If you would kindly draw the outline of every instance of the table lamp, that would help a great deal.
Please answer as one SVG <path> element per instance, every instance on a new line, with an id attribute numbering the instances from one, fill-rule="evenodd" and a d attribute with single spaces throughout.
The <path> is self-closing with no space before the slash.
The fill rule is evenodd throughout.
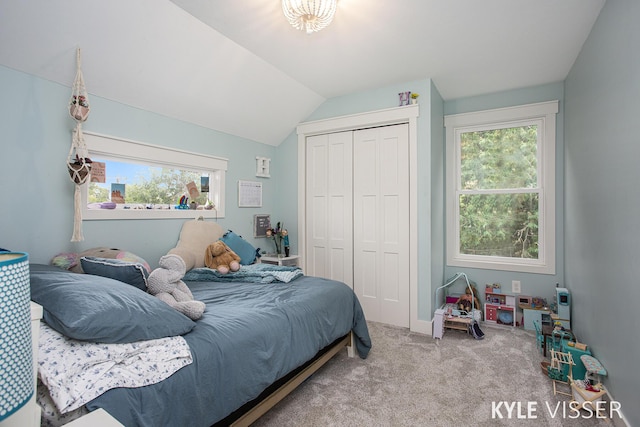
<path id="1" fill-rule="evenodd" d="M 17 411 L 26 404 L 34 393 L 33 376 L 30 312 L 30 286 L 28 257 L 27 253 L 9 252 L 0 252 L 0 422 L 7 418 Z"/>

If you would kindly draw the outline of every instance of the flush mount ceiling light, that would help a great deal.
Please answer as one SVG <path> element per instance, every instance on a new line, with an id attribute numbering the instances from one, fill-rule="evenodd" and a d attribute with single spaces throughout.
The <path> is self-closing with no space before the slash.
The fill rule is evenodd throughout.
<path id="1" fill-rule="evenodd" d="M 337 0 L 282 0 L 282 4 L 284 15 L 293 27 L 300 30 L 304 30 L 309 34 L 319 31 L 327 26 L 332 22 L 336 9 Z"/>

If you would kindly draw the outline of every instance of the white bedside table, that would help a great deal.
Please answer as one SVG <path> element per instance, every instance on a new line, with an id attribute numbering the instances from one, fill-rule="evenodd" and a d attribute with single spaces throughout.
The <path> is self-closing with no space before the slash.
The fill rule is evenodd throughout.
<path id="1" fill-rule="evenodd" d="M 292 255 L 287 257 L 269 256 L 263 256 L 259 258 L 261 263 L 268 264 L 283 266 L 287 266 L 298 267 L 299 265 L 299 255 Z"/>

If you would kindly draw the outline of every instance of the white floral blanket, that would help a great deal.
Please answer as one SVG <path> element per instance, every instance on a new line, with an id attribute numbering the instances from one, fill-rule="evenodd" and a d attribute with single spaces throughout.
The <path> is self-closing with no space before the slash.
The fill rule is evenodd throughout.
<path id="1" fill-rule="evenodd" d="M 122 344 L 100 344 L 70 339 L 41 322 L 39 343 L 38 372 L 41 382 L 47 386 L 51 397 L 61 414 L 68 412 L 80 407 L 108 390 L 118 387 L 134 388 L 157 383 L 167 378 L 181 368 L 192 363 L 191 351 L 185 340 L 180 336 Z"/>

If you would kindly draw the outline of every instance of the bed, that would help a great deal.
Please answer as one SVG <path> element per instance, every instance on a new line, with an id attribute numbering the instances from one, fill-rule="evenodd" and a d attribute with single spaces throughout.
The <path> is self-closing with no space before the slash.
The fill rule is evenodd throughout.
<path id="1" fill-rule="evenodd" d="M 83 343 L 95 341 L 110 351 L 123 345 L 176 339 L 185 341 L 192 359 L 183 358 L 166 379 L 143 386 L 110 388 L 70 412 L 81 413 L 102 408 L 127 427 L 140 426 L 177 426 L 248 425 L 342 349 L 351 347 L 362 359 L 368 355 L 371 343 L 362 309 L 353 291 L 342 282 L 300 275 L 287 283 L 276 280 L 248 281 L 211 281 L 202 275 L 184 278 L 195 299 L 206 303 L 206 310 L 200 319 L 193 321 L 142 290 L 114 278 L 68 272 L 52 266 L 31 264 L 32 299 L 44 307 L 43 321 L 63 338 L 55 337 L 51 341 L 72 343 L 75 353 L 88 353 L 77 349 Z M 59 370 L 61 359 L 49 363 L 52 371 Z M 50 413 L 47 422 L 56 425 L 55 417 Z M 39 362 L 43 369 L 42 339 Z M 72 416 L 63 416 L 61 422 L 68 422 Z M 50 390 L 55 381 L 47 380 Z M 109 387 L 92 385 L 93 389 Z M 47 347 L 46 353 L 55 353 Z"/>

